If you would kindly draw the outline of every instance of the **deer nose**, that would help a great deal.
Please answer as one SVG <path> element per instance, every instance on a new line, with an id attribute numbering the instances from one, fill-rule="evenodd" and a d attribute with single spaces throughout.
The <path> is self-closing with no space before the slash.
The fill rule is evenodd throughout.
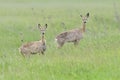
<path id="1" fill-rule="evenodd" d="M 83 22 L 86 23 L 86 22 L 87 21 Z"/>
<path id="2" fill-rule="evenodd" d="M 46 33 L 41 33 L 44 35 Z"/>

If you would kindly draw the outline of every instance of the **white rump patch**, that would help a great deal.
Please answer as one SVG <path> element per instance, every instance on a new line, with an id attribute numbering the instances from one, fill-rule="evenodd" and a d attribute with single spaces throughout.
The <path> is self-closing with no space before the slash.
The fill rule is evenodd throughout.
<path id="1" fill-rule="evenodd" d="M 56 43 L 58 39 L 55 38 L 55 41 Z"/>

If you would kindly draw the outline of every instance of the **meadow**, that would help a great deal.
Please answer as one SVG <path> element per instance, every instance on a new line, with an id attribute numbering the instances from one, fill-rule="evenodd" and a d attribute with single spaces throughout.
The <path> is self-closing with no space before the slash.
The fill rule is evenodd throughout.
<path id="1" fill-rule="evenodd" d="M 101 1 L 94 0 L 88 1 L 90 0 L 63 0 L 59 1 L 55 0 L 26 0 L 1 0 L 0 3 L 0 80 L 119 80 L 120 78 L 120 10 L 120 0 L 113 1 L 115 0 L 99 0 Z M 86 31 L 83 38 L 76 48 L 72 43 L 68 43 L 64 45 L 61 49 L 56 49 L 55 36 L 61 32 L 76 28 L 81 27 L 82 19 L 81 21 L 80 14 L 84 15 L 89 12 L 90 16 L 86 25 Z M 42 38 L 36 24 L 40 23 L 43 27 L 47 22 L 48 26 L 45 36 L 47 43 L 47 49 L 44 55 L 33 55 L 29 58 L 25 58 L 19 53 L 18 48 L 22 45 L 21 38 L 26 42 L 36 41 Z M 21 37 L 20 33 L 23 33 L 23 38 Z"/>

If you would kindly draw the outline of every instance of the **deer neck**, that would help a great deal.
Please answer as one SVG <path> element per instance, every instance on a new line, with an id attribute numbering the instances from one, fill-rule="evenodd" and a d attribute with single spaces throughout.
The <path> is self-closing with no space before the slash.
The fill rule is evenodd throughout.
<path id="1" fill-rule="evenodd" d="M 85 32 L 86 25 L 83 21 L 82 26 L 82 32 Z"/>
<path id="2" fill-rule="evenodd" d="M 42 35 L 42 39 L 41 40 L 44 45 L 45 42 L 44 35 Z"/>

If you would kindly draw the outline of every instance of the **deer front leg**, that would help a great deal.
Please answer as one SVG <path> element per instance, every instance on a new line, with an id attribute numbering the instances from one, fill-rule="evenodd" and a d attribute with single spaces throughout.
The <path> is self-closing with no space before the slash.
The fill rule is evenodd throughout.
<path id="1" fill-rule="evenodd" d="M 73 42 L 76 47 L 79 43 L 79 40 L 76 40 Z"/>
<path id="2" fill-rule="evenodd" d="M 41 52 L 43 56 L 44 54 L 43 50 L 42 52 Z"/>

